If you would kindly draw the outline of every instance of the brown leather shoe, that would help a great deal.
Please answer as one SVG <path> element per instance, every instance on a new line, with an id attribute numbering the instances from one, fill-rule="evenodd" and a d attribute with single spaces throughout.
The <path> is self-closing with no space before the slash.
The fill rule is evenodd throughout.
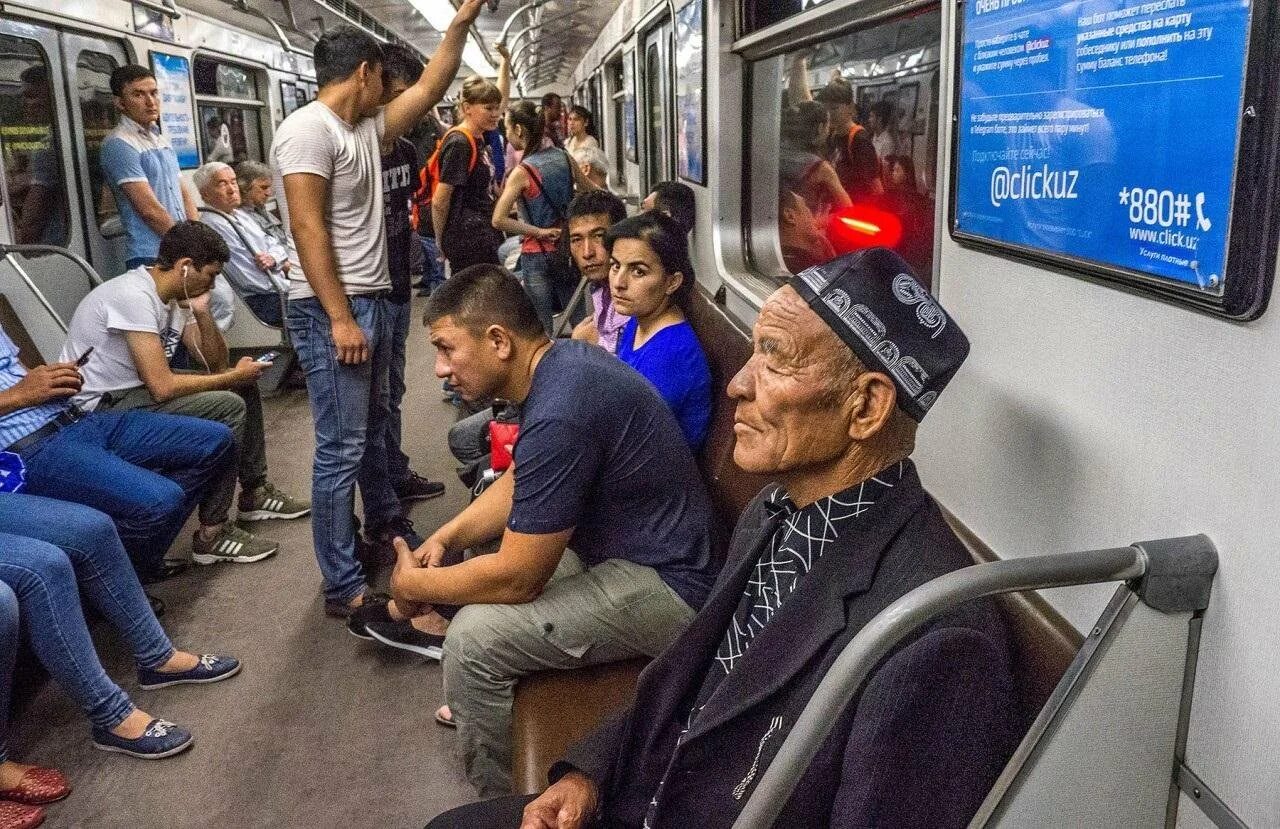
<path id="1" fill-rule="evenodd" d="M 61 772 L 50 768 L 32 767 L 24 774 L 17 787 L 0 791 L 0 801 L 11 801 L 23 804 L 38 805 L 52 803 L 63 799 L 71 793 L 71 787 L 67 779 Z"/>

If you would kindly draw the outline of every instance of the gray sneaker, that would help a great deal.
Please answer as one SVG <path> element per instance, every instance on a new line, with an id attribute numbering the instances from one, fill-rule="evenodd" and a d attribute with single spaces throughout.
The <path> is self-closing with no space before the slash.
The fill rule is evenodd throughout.
<path id="1" fill-rule="evenodd" d="M 198 530 L 193 539 L 193 560 L 199 565 L 210 565 L 220 562 L 249 563 L 260 561 L 273 555 L 278 551 L 279 543 L 261 540 L 228 521 L 210 541 L 202 540 Z"/>

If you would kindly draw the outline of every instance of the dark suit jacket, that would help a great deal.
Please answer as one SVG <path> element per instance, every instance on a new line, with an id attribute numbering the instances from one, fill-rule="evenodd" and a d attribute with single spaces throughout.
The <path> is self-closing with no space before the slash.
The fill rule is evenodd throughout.
<path id="1" fill-rule="evenodd" d="M 585 739 L 551 770 L 552 782 L 576 767 L 600 785 L 604 825 L 639 827 L 659 782 L 672 764 L 654 827 L 730 827 L 827 669 L 845 645 L 875 614 L 915 587 L 972 562 L 911 467 L 901 482 L 834 541 L 702 710 L 681 746 L 675 747 L 680 729 L 764 544 L 778 525 L 766 510 L 764 492 L 745 511 L 735 531 L 726 564 L 706 605 L 683 635 L 642 673 L 633 707 Z M 846 710 L 830 712 L 836 724 L 800 781 L 776 826 L 943 827 L 966 826 L 1013 750 L 1022 720 L 1013 690 L 1010 637 L 993 604 L 978 601 L 928 623 L 884 659 Z"/>

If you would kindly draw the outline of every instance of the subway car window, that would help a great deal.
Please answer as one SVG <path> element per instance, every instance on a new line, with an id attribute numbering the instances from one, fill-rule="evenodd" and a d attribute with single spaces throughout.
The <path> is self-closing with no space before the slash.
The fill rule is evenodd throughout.
<path id="1" fill-rule="evenodd" d="M 875 246 L 894 247 L 928 283 L 932 277 L 937 173 L 940 12 L 935 9 L 794 50 L 783 58 L 783 93 L 773 105 L 779 107 L 777 235 L 786 269 L 794 273 L 839 254 Z"/>
<path id="2" fill-rule="evenodd" d="M 76 85 L 83 127 L 87 166 L 89 175 L 90 192 L 95 194 L 97 221 L 100 229 L 109 235 L 118 213 L 112 194 L 104 182 L 99 158 L 101 146 L 116 126 L 117 116 L 109 81 L 111 74 L 119 64 L 110 55 L 89 51 L 81 51 L 77 61 Z"/>
<path id="3" fill-rule="evenodd" d="M 34 42 L 0 35 L 0 125 L 7 192 L 5 201 L 14 241 L 20 244 L 66 245 L 68 232 L 67 221 L 68 210 L 53 119 L 54 109 L 48 62 L 42 50 Z"/>
<path id="4" fill-rule="evenodd" d="M 251 69 L 198 56 L 193 65 L 204 160 L 236 163 L 248 159 L 260 161 L 265 159 L 261 127 L 262 102 L 260 98 L 257 72 Z"/>

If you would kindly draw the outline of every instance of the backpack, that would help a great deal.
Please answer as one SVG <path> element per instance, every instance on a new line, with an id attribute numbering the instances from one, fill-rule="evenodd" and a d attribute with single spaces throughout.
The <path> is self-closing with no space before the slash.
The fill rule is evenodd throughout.
<path id="1" fill-rule="evenodd" d="M 479 161 L 479 148 L 477 140 L 466 130 L 459 126 L 455 126 L 446 131 L 437 144 L 427 163 L 419 173 L 419 189 L 414 193 L 411 215 L 411 226 L 416 232 L 422 224 L 422 217 L 424 209 L 428 227 L 431 222 L 430 206 L 440 178 L 440 155 L 449 136 L 456 132 L 466 136 L 470 145 L 471 153 L 468 168 L 468 174 L 474 171 Z"/>
<path id="2" fill-rule="evenodd" d="M 538 242 L 544 253 L 552 254 L 552 267 L 563 273 L 572 273 L 573 269 L 569 245 L 568 216 L 568 204 L 560 204 L 556 203 L 544 186 L 541 176 L 533 166 L 522 162 L 520 165 L 537 184 L 540 191 L 560 217 L 561 233 L 553 249 L 548 251 L 542 242 Z M 574 165 L 572 158 L 565 153 L 567 159 L 572 180 Z"/>

